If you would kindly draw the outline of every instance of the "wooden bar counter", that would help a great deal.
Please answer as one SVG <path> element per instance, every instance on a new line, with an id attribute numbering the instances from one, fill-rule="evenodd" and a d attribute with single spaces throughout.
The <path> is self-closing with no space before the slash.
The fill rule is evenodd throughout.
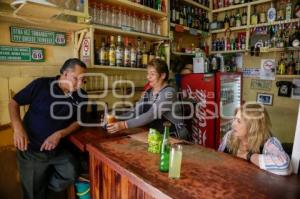
<path id="1" fill-rule="evenodd" d="M 199 146 L 191 145 L 183 145 L 183 159 L 180 179 L 176 180 L 168 178 L 168 174 L 159 172 L 159 155 L 147 152 L 147 143 L 128 136 L 100 142 L 94 142 L 87 145 L 87 151 L 89 152 L 90 166 L 91 193 L 93 199 L 128 198 L 128 199 L 141 198 L 176 198 L 180 199 L 197 198 L 206 198 L 204 199 L 219 198 L 241 199 L 248 198 L 300 198 L 300 177 L 295 175 L 286 177 L 274 175 L 259 169 L 255 166 L 243 160 Z"/>

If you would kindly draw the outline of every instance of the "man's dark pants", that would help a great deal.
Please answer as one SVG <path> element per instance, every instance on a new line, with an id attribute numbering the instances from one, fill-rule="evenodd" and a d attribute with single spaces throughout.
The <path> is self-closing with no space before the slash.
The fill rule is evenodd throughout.
<path id="1" fill-rule="evenodd" d="M 74 182 L 77 176 L 77 163 L 71 153 L 65 150 L 61 150 L 59 151 L 45 152 L 23 151 L 17 151 L 17 156 L 18 164 L 22 186 L 23 194 L 23 199 L 46 199 L 47 188 L 56 192 L 60 192 L 64 190 Z"/>

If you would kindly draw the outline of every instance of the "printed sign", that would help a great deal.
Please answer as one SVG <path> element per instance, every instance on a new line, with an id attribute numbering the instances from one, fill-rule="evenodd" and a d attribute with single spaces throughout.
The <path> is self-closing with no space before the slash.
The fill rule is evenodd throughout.
<path id="1" fill-rule="evenodd" d="M 85 38 L 84 40 L 83 38 L 82 44 L 83 56 L 90 56 L 90 39 L 89 38 Z"/>
<path id="2" fill-rule="evenodd" d="M 255 77 L 259 77 L 260 73 L 260 69 L 258 68 L 244 68 L 243 71 L 243 77 L 250 77 L 248 78 Z"/>
<path id="3" fill-rule="evenodd" d="M 66 44 L 66 33 L 62 32 L 49 31 L 36 29 L 27 28 L 11 26 L 10 28 L 10 32 L 11 42 L 22 43 L 34 43 L 39 44 L 52 45 L 65 46 Z"/>
<path id="4" fill-rule="evenodd" d="M 272 81 L 270 80 L 265 80 L 255 79 L 251 79 L 251 89 L 263 90 L 270 91 L 272 87 Z"/>
<path id="5" fill-rule="evenodd" d="M 275 72 L 276 66 L 275 59 L 262 59 L 261 62 L 260 79 L 271 80 L 275 80 Z"/>
<path id="6" fill-rule="evenodd" d="M 31 62 L 44 62 L 45 60 L 44 53 L 44 49 L 42 48 L 22 47 L 12 46 L 0 46 L 0 61 L 12 61 Z"/>

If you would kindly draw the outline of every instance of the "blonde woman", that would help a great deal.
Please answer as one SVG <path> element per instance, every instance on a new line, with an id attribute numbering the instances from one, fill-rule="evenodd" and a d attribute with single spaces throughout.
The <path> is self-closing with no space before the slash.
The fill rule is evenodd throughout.
<path id="1" fill-rule="evenodd" d="M 258 166 L 259 168 L 278 175 L 287 175 L 291 174 L 292 170 L 289 156 L 283 149 L 280 142 L 277 138 L 273 137 L 271 133 L 271 124 L 269 116 L 265 108 L 260 104 L 253 104 L 247 103 L 236 110 L 234 119 L 232 125 L 232 130 L 227 133 L 223 138 L 222 142 L 219 147 L 219 151 L 225 152 L 246 160 Z"/>

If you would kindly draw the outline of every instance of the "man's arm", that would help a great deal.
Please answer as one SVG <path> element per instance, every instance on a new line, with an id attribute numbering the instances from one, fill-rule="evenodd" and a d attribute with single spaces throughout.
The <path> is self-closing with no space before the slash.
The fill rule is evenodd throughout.
<path id="1" fill-rule="evenodd" d="M 47 150 L 53 150 L 58 144 L 61 138 L 65 137 L 75 131 L 80 128 L 80 126 L 78 122 L 76 121 L 72 123 L 67 127 L 58 131 L 57 131 L 48 137 L 43 143 L 40 149 L 40 151 Z"/>
<path id="2" fill-rule="evenodd" d="M 22 121 L 20 115 L 20 105 L 13 99 L 12 98 L 8 105 L 9 109 L 9 113 L 12 126 L 14 133 L 13 138 L 14 144 L 18 149 L 22 151 L 26 151 L 29 142 L 27 134 L 22 124 Z"/>

